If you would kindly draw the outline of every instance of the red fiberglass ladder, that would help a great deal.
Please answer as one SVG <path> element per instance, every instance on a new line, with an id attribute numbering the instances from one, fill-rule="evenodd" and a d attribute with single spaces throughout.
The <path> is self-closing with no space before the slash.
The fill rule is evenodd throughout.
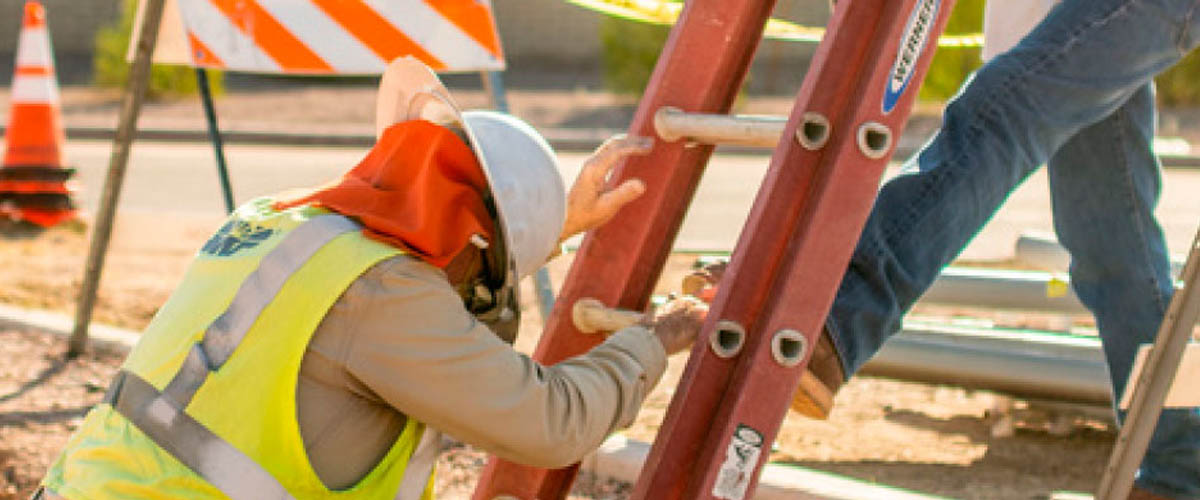
<path id="1" fill-rule="evenodd" d="M 637 499 L 750 498 L 833 299 L 876 194 L 879 181 L 906 120 L 955 0 L 841 0 L 817 51 L 774 152 L 771 162 L 716 298 L 633 494 Z M 581 298 L 596 298 L 608 306 L 642 310 L 647 303 L 713 149 L 713 137 L 752 142 L 753 123 L 721 131 L 718 125 L 735 100 L 775 0 L 689 0 L 671 33 L 628 133 L 659 138 L 650 155 L 629 159 L 615 171 L 613 183 L 633 177 L 646 181 L 646 194 L 584 240 L 533 358 L 548 364 L 585 352 L 603 339 L 580 333 L 572 323 L 571 305 Z M 579 466 L 549 471 L 491 459 L 473 498 L 562 499 L 567 495 Z"/>

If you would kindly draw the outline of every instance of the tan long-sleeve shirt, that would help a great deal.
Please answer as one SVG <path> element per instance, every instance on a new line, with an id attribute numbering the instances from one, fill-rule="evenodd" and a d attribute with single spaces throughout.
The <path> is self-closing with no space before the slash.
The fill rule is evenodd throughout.
<path id="1" fill-rule="evenodd" d="M 409 417 L 509 460 L 544 467 L 560 467 L 577 461 L 616 429 L 630 425 L 645 398 L 665 370 L 666 356 L 661 344 L 646 328 L 632 327 L 615 333 L 589 353 L 546 367 L 513 350 L 467 312 L 441 270 L 405 255 L 381 261 L 353 282 L 327 314 L 311 341 L 301 367 L 297 397 L 300 429 L 308 455 L 319 477 L 332 489 L 354 485 L 385 455 Z"/>

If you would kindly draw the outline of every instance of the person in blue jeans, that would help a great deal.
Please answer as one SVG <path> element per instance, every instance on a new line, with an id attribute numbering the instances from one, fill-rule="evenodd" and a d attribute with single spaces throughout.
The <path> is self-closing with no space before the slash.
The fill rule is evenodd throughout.
<path id="1" fill-rule="evenodd" d="M 839 290 L 809 369 L 833 392 L 879 350 L 888 337 L 900 331 L 903 316 L 940 273 L 958 255 L 1016 187 L 1043 163 L 1048 165 L 1055 229 L 1071 256 L 1070 281 L 1081 300 L 1095 315 L 1116 399 L 1123 393 L 1138 344 L 1152 342 L 1174 291 L 1164 236 L 1153 214 L 1160 190 L 1160 166 L 1151 148 L 1155 119 L 1152 79 L 1194 48 L 1200 35 L 1200 0 L 1064 0 L 1016 46 L 986 63 L 947 105 L 941 130 L 906 167 L 905 172 L 883 185 Z M 1132 498 L 1200 499 L 1200 412 L 1194 408 L 1164 410 L 1139 472 Z M 796 398 L 805 407 L 803 390 Z M 828 413 L 827 404 L 816 416 Z"/>

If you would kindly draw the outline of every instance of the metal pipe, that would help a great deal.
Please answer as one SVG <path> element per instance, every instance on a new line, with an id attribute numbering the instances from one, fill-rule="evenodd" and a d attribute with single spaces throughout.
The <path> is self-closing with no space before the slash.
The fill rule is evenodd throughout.
<path id="1" fill-rule="evenodd" d="M 1089 314 L 1088 310 L 1078 299 L 1071 289 L 1066 277 L 1045 272 L 951 267 L 946 268 L 921 298 L 919 303 L 932 304 L 1070 314 Z"/>
<path id="2" fill-rule="evenodd" d="M 688 113 L 674 107 L 664 106 L 657 111 L 654 117 L 654 127 L 659 136 L 665 141 L 672 142 L 683 139 L 704 144 L 735 144 L 748 146 L 775 147 L 778 143 L 786 125 L 786 117 L 780 116 L 745 115 L 731 115 L 700 113 Z"/>
<path id="3" fill-rule="evenodd" d="M 1054 236 L 1036 232 L 1025 232 L 1020 235 L 1015 245 L 1015 259 L 1027 265 L 1053 271 L 1068 271 L 1071 259 L 1069 253 L 1057 240 Z M 1171 275 L 1176 277 L 1180 276 L 1183 270 L 1184 261 L 1177 259 L 1171 259 Z"/>
<path id="4" fill-rule="evenodd" d="M 1019 397 L 1104 405 L 1111 405 L 1111 390 L 1103 355 L 1098 337 L 1019 331 L 1006 331 L 927 324 L 909 321 L 905 325 L 904 331 L 888 340 L 883 347 L 858 373 L 919 382 L 951 385 L 973 389 L 991 390 Z"/>

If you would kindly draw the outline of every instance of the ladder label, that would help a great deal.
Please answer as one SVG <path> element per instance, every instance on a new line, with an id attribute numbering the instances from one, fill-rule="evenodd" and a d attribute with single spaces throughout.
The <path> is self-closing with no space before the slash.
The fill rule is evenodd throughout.
<path id="1" fill-rule="evenodd" d="M 745 496 L 763 447 L 764 441 L 762 434 L 749 426 L 739 424 L 734 433 L 726 452 L 726 458 L 720 469 L 719 474 L 715 482 L 712 493 L 714 497 L 729 500 L 742 500 Z"/>
<path id="2" fill-rule="evenodd" d="M 922 53 L 924 48 L 927 43 L 940 7 L 940 0 L 921 0 L 916 4 L 904 30 L 903 34 L 884 94 L 883 113 L 890 113 L 896 106 L 900 98 L 908 88 L 916 68 L 916 64 Z"/>

